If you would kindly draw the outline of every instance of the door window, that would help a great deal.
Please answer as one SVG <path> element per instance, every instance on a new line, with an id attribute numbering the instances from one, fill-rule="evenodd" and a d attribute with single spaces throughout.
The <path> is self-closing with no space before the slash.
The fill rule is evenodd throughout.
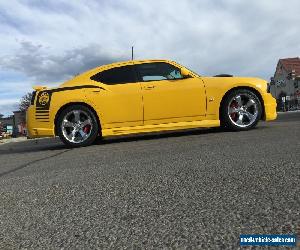
<path id="1" fill-rule="evenodd" d="M 159 63 L 148 63 L 135 65 L 139 74 L 141 82 L 142 81 L 151 81 L 170 80 L 174 80 L 183 79 L 184 77 L 180 74 L 180 69 L 170 64 L 162 62 L 157 62 Z"/>
<path id="2" fill-rule="evenodd" d="M 136 77 L 135 72 L 133 68 L 133 65 L 130 65 L 126 66 L 118 67 L 106 70 L 105 70 L 94 75 L 89 79 L 106 84 L 111 84 L 109 85 L 116 84 L 131 83 L 136 82 Z"/>

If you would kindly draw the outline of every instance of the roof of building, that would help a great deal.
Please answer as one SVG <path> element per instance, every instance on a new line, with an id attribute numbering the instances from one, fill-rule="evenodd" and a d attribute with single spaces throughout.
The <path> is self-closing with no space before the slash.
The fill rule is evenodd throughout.
<path id="1" fill-rule="evenodd" d="M 282 63 L 281 64 L 284 68 L 284 69 L 290 73 L 291 72 L 293 71 L 291 70 L 295 70 L 295 72 L 296 76 L 300 75 L 300 58 L 298 57 L 294 57 L 296 58 L 288 58 L 280 59 L 278 63 Z"/>

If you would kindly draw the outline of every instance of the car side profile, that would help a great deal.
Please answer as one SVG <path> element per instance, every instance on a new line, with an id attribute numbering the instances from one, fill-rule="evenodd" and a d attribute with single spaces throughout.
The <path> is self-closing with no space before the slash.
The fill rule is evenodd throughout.
<path id="1" fill-rule="evenodd" d="M 34 87 L 33 98 L 27 112 L 27 120 L 28 136 L 32 138 L 58 136 L 67 145 L 73 147 L 86 146 L 92 144 L 96 138 L 117 135 L 206 127 L 215 127 L 222 126 L 231 130 L 247 130 L 256 126 L 260 119 L 268 121 L 276 119 L 276 102 L 268 90 L 268 83 L 264 80 L 256 78 L 238 77 L 233 77 L 229 75 L 221 75 L 213 77 L 204 77 L 195 73 L 175 62 L 166 60 L 146 60 L 142 61 L 131 61 L 115 63 L 98 67 L 79 75 L 55 88 L 50 88 L 39 86 Z"/>

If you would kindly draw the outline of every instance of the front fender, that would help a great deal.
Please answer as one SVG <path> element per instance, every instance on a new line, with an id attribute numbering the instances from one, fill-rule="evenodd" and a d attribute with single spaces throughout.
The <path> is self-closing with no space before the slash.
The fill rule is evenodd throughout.
<path id="1" fill-rule="evenodd" d="M 206 90 L 207 100 L 207 116 L 211 116 L 215 119 L 219 119 L 219 108 L 221 104 L 223 98 L 227 93 L 233 89 L 238 88 L 250 88 L 256 90 L 262 97 L 266 93 L 267 89 L 267 83 L 265 80 L 257 78 L 223 77 L 202 77 L 203 82 L 204 80 Z"/>

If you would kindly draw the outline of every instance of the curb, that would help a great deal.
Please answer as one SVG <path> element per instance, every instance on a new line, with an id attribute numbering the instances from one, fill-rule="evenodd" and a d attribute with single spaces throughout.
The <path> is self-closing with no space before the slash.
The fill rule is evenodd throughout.
<path id="1" fill-rule="evenodd" d="M 0 140 L 0 146 L 8 143 L 13 143 L 25 141 L 28 139 L 25 137 L 19 137 L 17 138 L 4 139 Z"/>
<path id="2" fill-rule="evenodd" d="M 276 113 L 280 114 L 285 114 L 292 113 L 296 113 L 300 112 L 300 110 L 293 110 L 295 111 L 289 111 L 284 112 L 282 111 Z"/>

